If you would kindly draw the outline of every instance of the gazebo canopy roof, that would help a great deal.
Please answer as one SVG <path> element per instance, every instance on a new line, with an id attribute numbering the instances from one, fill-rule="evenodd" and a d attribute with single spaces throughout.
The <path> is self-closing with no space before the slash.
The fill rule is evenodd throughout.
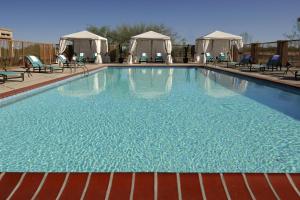
<path id="1" fill-rule="evenodd" d="M 237 35 L 232 35 L 234 34 L 227 33 L 220 31 L 217 31 L 213 32 L 209 34 L 199 38 L 196 40 L 203 40 L 208 39 L 206 40 L 212 39 L 210 40 L 216 39 L 220 39 L 235 40 L 242 40 L 242 37 Z"/>
<path id="2" fill-rule="evenodd" d="M 131 39 L 154 39 L 169 40 L 170 38 L 170 37 L 153 31 L 149 31 L 144 33 L 131 37 L 133 38 Z"/>
<path id="3" fill-rule="evenodd" d="M 90 39 L 99 40 L 97 39 L 102 40 L 108 40 L 105 38 L 95 34 L 88 31 L 80 31 L 82 32 L 78 32 L 66 35 L 61 37 L 61 39 Z"/>

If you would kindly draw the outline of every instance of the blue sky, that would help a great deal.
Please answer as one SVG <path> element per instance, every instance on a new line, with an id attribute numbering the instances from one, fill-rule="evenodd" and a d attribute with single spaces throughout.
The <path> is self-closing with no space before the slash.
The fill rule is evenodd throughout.
<path id="1" fill-rule="evenodd" d="M 98 0 L 63 1 L 55 0 L 28 0 L 24 1 L 16 0 L 1 1 L 0 23 L 0 27 L 5 27 L 13 30 L 15 39 L 50 42 L 57 42 L 60 36 L 74 32 L 83 30 L 89 25 L 108 25 L 112 27 L 123 23 L 130 24 L 138 23 L 142 22 L 147 23 L 162 23 L 170 27 L 180 35 L 188 40 L 188 42 L 193 43 L 195 38 L 215 30 L 220 30 L 236 34 L 243 32 L 248 32 L 253 36 L 254 40 L 265 41 L 271 41 L 282 39 L 285 32 L 290 32 L 298 17 L 300 17 L 300 0 L 274 0 L 270 1 L 256 0 L 216 0 L 212 1 L 188 0 L 184 1 L 168 0 L 108 0 L 104 1 Z"/>

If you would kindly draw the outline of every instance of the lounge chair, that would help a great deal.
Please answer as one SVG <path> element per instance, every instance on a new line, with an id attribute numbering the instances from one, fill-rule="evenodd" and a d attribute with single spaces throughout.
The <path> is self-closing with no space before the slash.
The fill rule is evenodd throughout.
<path id="1" fill-rule="evenodd" d="M 31 55 L 27 56 L 26 55 L 26 59 L 30 62 L 32 69 L 33 67 L 33 71 L 34 71 L 38 70 L 39 72 L 43 71 L 46 72 L 49 68 L 50 72 L 58 71 L 59 70 L 63 72 L 64 69 L 61 67 L 50 65 L 43 64 L 40 60 L 40 59 L 35 56 Z"/>
<path id="2" fill-rule="evenodd" d="M 85 67 L 86 59 L 85 54 L 83 53 L 79 53 L 79 55 L 80 56 L 76 57 L 76 62 L 77 66 L 80 66 Z"/>
<path id="3" fill-rule="evenodd" d="M 253 68 L 256 71 L 261 71 L 270 70 L 271 68 L 272 72 L 275 68 L 277 71 L 279 67 L 280 71 L 282 66 L 281 64 L 281 60 L 280 55 L 274 55 L 271 57 L 270 58 L 266 64 L 258 64 L 254 65 L 252 64 L 247 67 L 249 68 L 251 72 Z"/>
<path id="4" fill-rule="evenodd" d="M 144 62 L 148 62 L 148 57 L 146 53 L 142 53 L 142 54 L 139 60 L 139 63 Z"/>
<path id="5" fill-rule="evenodd" d="M 274 69 L 278 70 L 279 67 L 280 71 L 282 66 L 281 63 L 281 59 L 280 55 L 273 55 L 268 61 L 265 65 L 266 70 L 267 69 L 271 69 L 273 71 Z"/>
<path id="6" fill-rule="evenodd" d="M 220 62 L 228 62 L 228 58 L 226 54 L 223 52 L 221 52 L 217 58 L 217 61 Z"/>
<path id="7" fill-rule="evenodd" d="M 70 63 L 65 56 L 66 55 L 60 54 L 62 55 L 58 55 L 58 60 L 61 61 L 59 62 L 63 64 L 63 67 L 69 67 L 70 65 Z"/>
<path id="8" fill-rule="evenodd" d="M 212 62 L 216 61 L 215 60 L 213 56 L 208 52 L 205 53 L 206 60 L 206 64 Z"/>
<path id="9" fill-rule="evenodd" d="M 162 53 L 156 53 L 155 60 L 155 62 L 158 62 L 163 63 L 164 62 L 163 58 Z"/>
<path id="10" fill-rule="evenodd" d="M 10 79 L 22 79 L 20 80 L 24 81 L 24 73 L 20 72 L 8 71 L 0 71 L 0 76 L 4 77 L 3 78 L 3 82 L 4 82 Z"/>
<path id="11" fill-rule="evenodd" d="M 97 55 L 99 54 L 95 53 L 92 55 L 91 61 L 90 59 L 90 62 L 95 63 L 96 59 L 97 59 Z"/>
<path id="12" fill-rule="evenodd" d="M 244 54 L 240 60 L 239 62 L 228 62 L 227 68 L 228 67 L 235 67 L 248 66 L 252 65 L 252 56 L 249 54 Z"/>
<path id="13" fill-rule="evenodd" d="M 291 72 L 294 76 L 295 80 L 299 80 L 297 79 L 300 78 L 300 69 L 299 67 L 295 67 L 295 66 L 288 62 L 287 61 L 286 68 L 287 68 L 285 72 L 284 71 L 285 76 L 288 72 Z"/>

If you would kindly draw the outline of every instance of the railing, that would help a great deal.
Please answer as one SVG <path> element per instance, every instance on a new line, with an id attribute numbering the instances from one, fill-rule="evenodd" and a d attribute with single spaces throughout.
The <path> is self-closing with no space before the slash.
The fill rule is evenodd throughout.
<path id="1" fill-rule="evenodd" d="M 38 57 L 42 60 L 42 62 L 46 64 L 50 64 L 54 62 L 55 60 L 56 51 L 55 44 L 47 43 L 40 43 L 24 41 L 10 40 L 0 39 L 0 67 L 13 66 L 23 66 L 24 64 L 24 57 L 27 55 L 34 55 Z"/>
<path id="2" fill-rule="evenodd" d="M 288 42 L 288 61 L 294 64 L 295 65 L 300 66 L 300 40 L 291 40 L 289 41 Z"/>

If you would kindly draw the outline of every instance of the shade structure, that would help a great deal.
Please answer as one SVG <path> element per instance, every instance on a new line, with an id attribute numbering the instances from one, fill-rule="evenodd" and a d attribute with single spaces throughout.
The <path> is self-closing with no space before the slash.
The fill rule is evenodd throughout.
<path id="1" fill-rule="evenodd" d="M 172 58 L 171 54 L 172 50 L 172 46 L 171 37 L 167 36 L 153 31 L 149 31 L 132 37 L 130 43 L 129 52 L 128 63 L 131 64 L 138 61 L 141 56 L 142 53 L 146 53 L 151 61 L 155 61 L 154 60 L 156 53 L 162 53 L 165 62 L 169 64 L 172 63 Z"/>
<path id="2" fill-rule="evenodd" d="M 211 53 L 211 55 L 215 57 L 219 55 L 222 52 L 229 55 L 229 59 L 232 60 L 232 56 L 233 52 L 232 53 L 233 46 L 236 46 L 238 50 L 239 49 L 243 47 L 243 43 L 242 38 L 243 37 L 220 31 L 216 31 L 204 36 L 197 39 L 196 40 L 196 61 L 200 63 L 206 63 L 205 53 L 207 52 Z"/>
<path id="3" fill-rule="evenodd" d="M 108 43 L 106 38 L 100 36 L 95 34 L 88 31 L 83 31 L 75 33 L 63 36 L 60 38 L 59 47 L 59 54 L 61 54 L 66 50 L 67 42 L 68 41 L 69 41 L 73 42 L 74 50 L 74 54 L 75 52 L 78 56 L 79 53 L 86 53 L 84 54 L 91 59 L 96 52 L 97 55 L 95 62 L 96 63 L 102 63 L 102 56 L 100 55 L 103 55 L 108 52 Z"/>

